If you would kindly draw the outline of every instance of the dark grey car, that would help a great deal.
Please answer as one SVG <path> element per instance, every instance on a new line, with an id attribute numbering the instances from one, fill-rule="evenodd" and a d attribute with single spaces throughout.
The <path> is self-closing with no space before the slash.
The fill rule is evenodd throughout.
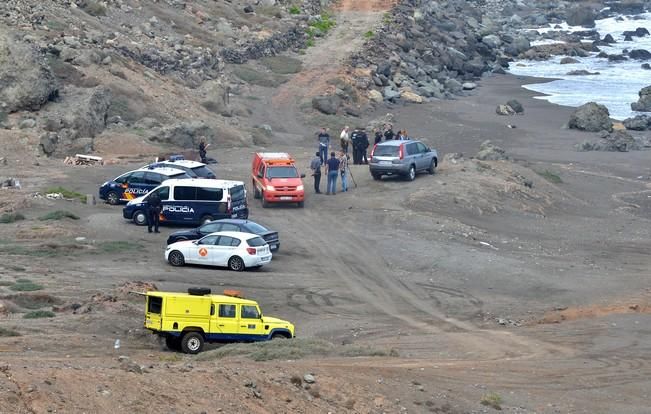
<path id="1" fill-rule="evenodd" d="M 393 140 L 379 143 L 373 148 L 369 165 L 370 171 L 374 179 L 379 180 L 384 175 L 399 175 L 404 177 L 410 181 L 414 180 L 418 172 L 426 171 L 433 175 L 438 164 L 438 155 L 436 150 L 431 149 L 420 141 L 414 140 Z"/>

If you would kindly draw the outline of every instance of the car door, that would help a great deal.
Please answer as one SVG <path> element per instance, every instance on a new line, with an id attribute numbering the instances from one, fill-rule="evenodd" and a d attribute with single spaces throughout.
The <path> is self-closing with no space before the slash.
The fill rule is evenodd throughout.
<path id="1" fill-rule="evenodd" d="M 237 339 L 239 332 L 239 322 L 237 305 L 235 304 L 214 303 L 211 312 L 211 324 L 210 329 L 211 333 L 218 334 L 220 339 L 227 340 L 225 339 L 232 340 Z"/>
<path id="2" fill-rule="evenodd" d="M 240 307 L 240 312 L 239 335 L 251 335 L 258 336 L 263 334 L 264 332 L 260 311 L 256 305 L 248 305 L 242 304 Z M 255 337 L 250 339 L 256 339 Z"/>
<path id="3" fill-rule="evenodd" d="M 416 167 L 417 171 L 419 169 L 420 161 L 420 157 L 421 159 L 422 155 L 418 153 L 417 147 L 416 143 L 408 143 L 405 147 L 406 152 L 408 161 L 409 163 L 413 163 Z"/>
<path id="4" fill-rule="evenodd" d="M 129 177 L 127 181 L 127 187 L 124 195 L 126 200 L 131 200 L 141 196 L 147 194 L 150 188 L 146 183 L 145 178 L 145 171 L 134 171 Z"/>
<path id="5" fill-rule="evenodd" d="M 209 223 L 202 226 L 200 226 L 198 231 L 199 233 L 202 237 L 215 232 L 223 231 L 222 228 L 223 224 L 221 223 Z"/>
<path id="6" fill-rule="evenodd" d="M 215 254 L 212 260 L 212 264 L 218 266 L 228 266 L 228 260 L 234 255 L 236 250 L 240 243 L 240 240 L 232 237 L 226 236 L 220 236 L 215 247 Z"/>
<path id="7" fill-rule="evenodd" d="M 195 264 L 209 265 L 213 265 L 213 263 L 216 259 L 216 257 L 219 253 L 215 245 L 219 238 L 219 236 L 207 236 L 197 241 L 195 245 L 191 248 L 191 252 L 190 256 Z"/>
<path id="8" fill-rule="evenodd" d="M 170 215 L 168 211 L 166 211 L 165 206 L 169 204 L 170 186 L 165 186 L 163 187 L 159 187 L 154 191 L 158 194 L 161 201 L 161 212 L 159 216 L 161 221 L 170 222 L 174 222 L 174 217 Z M 147 199 L 152 193 L 151 191 L 144 200 L 147 201 Z"/>
<path id="9" fill-rule="evenodd" d="M 430 158 L 428 149 L 423 143 L 419 142 L 416 143 L 418 153 L 420 154 L 419 161 L 419 165 L 418 163 L 417 167 L 419 170 L 423 170 L 429 168 L 431 160 L 431 156 Z"/>

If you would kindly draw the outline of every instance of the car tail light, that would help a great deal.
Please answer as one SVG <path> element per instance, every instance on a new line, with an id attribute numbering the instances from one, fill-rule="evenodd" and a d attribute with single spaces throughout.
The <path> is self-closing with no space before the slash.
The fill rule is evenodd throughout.
<path id="1" fill-rule="evenodd" d="M 399 149 L 399 158 L 402 159 L 404 158 L 404 149 L 403 144 L 400 144 Z"/>
<path id="2" fill-rule="evenodd" d="M 376 143 L 373 147 L 373 148 L 371 152 L 370 157 L 372 160 L 374 152 L 377 146 L 377 145 Z"/>
<path id="3" fill-rule="evenodd" d="M 256 255 L 257 252 L 256 248 L 249 247 L 246 249 L 249 254 L 252 255 Z"/>

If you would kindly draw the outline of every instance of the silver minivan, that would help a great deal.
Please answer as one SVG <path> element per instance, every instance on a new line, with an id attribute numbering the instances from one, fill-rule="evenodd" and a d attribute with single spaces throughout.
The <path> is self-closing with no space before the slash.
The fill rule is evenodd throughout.
<path id="1" fill-rule="evenodd" d="M 437 151 L 428 147 L 420 141 L 414 140 L 391 140 L 376 144 L 371 153 L 371 157 L 369 165 L 371 175 L 376 180 L 380 180 L 383 175 L 400 175 L 411 181 L 415 180 L 417 172 L 426 171 L 434 175 L 438 162 L 438 156 Z"/>

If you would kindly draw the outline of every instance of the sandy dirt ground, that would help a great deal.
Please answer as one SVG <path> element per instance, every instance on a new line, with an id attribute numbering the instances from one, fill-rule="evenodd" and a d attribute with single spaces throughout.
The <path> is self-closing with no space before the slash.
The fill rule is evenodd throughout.
<path id="1" fill-rule="evenodd" d="M 63 166 L 60 160 L 37 158 L 19 146 L 1 149 L 8 165 L 0 166 L 0 176 L 20 178 L 22 190 L 2 190 L 3 210 L 18 209 L 27 220 L 0 225 L 0 327 L 21 335 L 0 337 L 0 413 L 162 412 L 166 413 L 393 412 L 475 413 L 496 411 L 480 401 L 499 395 L 502 411 L 520 413 L 647 413 L 650 381 L 649 248 L 650 174 L 648 152 L 615 153 L 575 152 L 573 145 L 591 136 L 562 128 L 571 110 L 533 99 L 514 76 L 488 77 L 470 97 L 418 106 L 381 108 L 376 115 L 394 112 L 397 128 L 403 127 L 443 153 L 463 152 L 464 162 L 441 164 L 435 175 L 419 175 L 413 183 L 392 179 L 374 182 L 365 166 L 352 166 L 356 187 L 332 197 L 315 195 L 308 180 L 306 208 L 282 207 L 262 209 L 257 200 L 250 199 L 251 218 L 279 231 L 283 247 L 267 268 L 241 273 L 202 267 L 171 268 L 162 258 L 167 234 L 180 228 L 165 227 L 159 236 L 122 219 L 120 207 L 39 198 L 32 195 L 58 185 L 85 194 L 95 194 L 101 183 L 148 160 L 98 167 Z M 128 294 L 136 280 L 155 284 L 161 290 L 184 291 L 187 287 L 236 288 L 258 300 L 266 313 L 293 321 L 301 338 L 321 338 L 336 344 L 359 344 L 398 351 L 395 357 L 321 358 L 256 362 L 238 357 L 207 361 L 171 352 L 142 328 L 143 306 L 141 298 Z M 210 153 L 221 161 L 215 168 L 220 177 L 247 182 L 252 148 L 219 148 Z M 21 278 L 44 286 L 37 293 L 44 309 L 55 310 L 53 318 L 23 319 L 28 310 L 10 286 Z M 293 152 L 304 170 L 316 146 L 297 142 L 299 131 L 274 137 L 273 149 Z M 491 162 L 471 159 L 486 138 L 505 149 L 512 160 Z M 525 115 L 506 118 L 495 115 L 494 106 L 512 97 L 525 106 Z M 44 222 L 37 218 L 51 210 L 70 210 L 81 219 Z M 311 388 L 297 387 L 292 377 L 313 373 L 318 381 Z M 134 371 L 117 358 L 123 354 L 140 367 Z M 554 173 L 561 182 L 549 182 L 541 173 Z"/>

